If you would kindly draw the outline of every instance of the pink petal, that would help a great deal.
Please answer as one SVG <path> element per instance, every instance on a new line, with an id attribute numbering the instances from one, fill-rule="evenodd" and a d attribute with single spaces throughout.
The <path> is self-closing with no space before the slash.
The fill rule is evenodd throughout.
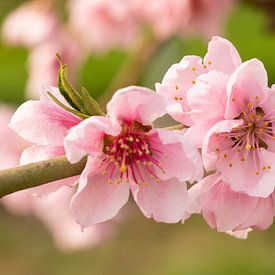
<path id="1" fill-rule="evenodd" d="M 253 158 L 250 154 L 245 160 L 246 161 L 241 161 L 237 156 L 231 159 L 232 166 L 230 168 L 227 163 L 221 160 L 217 161 L 217 168 L 222 174 L 222 179 L 229 184 L 234 191 L 238 192 L 242 192 L 252 196 L 262 197 L 266 198 L 274 191 L 275 183 L 274 179 L 275 175 L 275 153 L 268 151 L 261 147 L 260 151 L 260 155 L 261 161 L 260 166 L 258 169 L 255 167 L 255 163 Z M 265 170 L 262 170 L 262 167 L 265 167 Z"/>
<path id="2" fill-rule="evenodd" d="M 227 40 L 217 36 L 214 36 L 208 45 L 208 52 L 204 58 L 204 62 L 206 65 L 209 61 L 209 69 L 219 71 L 229 75 L 233 73 L 237 67 L 238 68 L 241 64 L 242 62 L 240 57 L 236 49 L 232 44 L 231 42 Z"/>
<path id="3" fill-rule="evenodd" d="M 113 122 L 119 121 L 131 124 L 133 121 L 137 121 L 145 125 L 149 125 L 156 119 L 163 116 L 166 112 L 166 102 L 164 98 L 151 90 L 144 88 L 135 86 L 131 86 L 126 88 L 118 90 L 114 95 L 110 102 L 108 103 L 107 108 L 108 114 Z"/>
<path id="4" fill-rule="evenodd" d="M 175 177 L 182 181 L 193 181 L 201 179 L 203 175 L 202 161 L 200 155 L 197 150 L 192 143 L 185 138 L 183 131 L 170 131 L 164 130 L 158 129 L 160 130 L 153 130 L 151 133 L 152 144 L 154 148 L 161 152 L 155 158 L 161 165 L 163 172 L 159 168 L 156 172 L 161 179 L 166 180 Z"/>
<path id="5" fill-rule="evenodd" d="M 120 133 L 120 126 L 113 126 L 109 118 L 101 116 L 94 116 L 86 119 L 76 126 L 71 129 L 65 139 L 64 144 L 66 152 L 67 157 L 70 162 L 75 163 L 81 160 L 81 158 L 88 154 L 92 155 L 97 156 L 101 155 L 104 143 L 104 135 L 110 135 L 115 136 Z"/>
<path id="6" fill-rule="evenodd" d="M 186 207 L 188 203 L 188 195 L 186 185 L 186 183 L 178 181 L 177 179 L 173 178 L 159 183 L 153 182 L 155 181 L 149 182 L 148 180 L 148 185 L 138 185 L 134 183 L 131 186 L 132 193 L 135 200 L 138 205 L 143 213 L 147 218 L 152 218 L 158 222 L 175 223 L 180 221 L 185 211 Z"/>
<path id="7" fill-rule="evenodd" d="M 197 123 L 187 129 L 185 135 L 186 139 L 192 141 L 192 142 L 196 148 L 201 148 L 203 143 L 203 141 L 208 131 L 216 122 L 208 121 L 207 122 Z"/>
<path id="8" fill-rule="evenodd" d="M 254 106 L 258 106 L 262 103 L 266 101 L 268 93 L 268 84 L 267 73 L 262 62 L 256 59 L 252 59 L 243 63 L 233 74 L 229 80 L 227 88 L 228 100 L 226 108 L 225 119 L 232 119 L 238 117 L 241 113 L 244 108 L 247 108 L 248 103 L 252 103 Z"/>
<path id="9" fill-rule="evenodd" d="M 76 125 L 80 122 L 79 118 L 66 111 L 57 105 L 45 102 L 39 101 L 27 101 L 20 106 L 17 110 L 13 116 L 11 120 L 10 127 L 22 137 L 27 140 L 31 142 L 43 145 L 57 145 L 55 146 L 63 145 L 63 140 L 70 128 Z"/>
<path id="10" fill-rule="evenodd" d="M 217 151 L 216 153 L 215 148 L 218 148 L 219 146 L 215 137 L 215 134 L 226 132 L 230 132 L 232 129 L 242 124 L 243 122 L 241 119 L 239 120 L 228 120 L 220 121 L 213 126 L 206 134 L 202 145 L 202 152 L 203 162 L 204 166 L 207 171 L 214 170 L 216 167 L 217 155 Z"/>
<path id="11" fill-rule="evenodd" d="M 218 182 L 204 197 L 202 203 L 202 213 L 204 218 L 212 229 L 216 227 L 218 231 L 241 230 L 251 228 L 264 230 L 272 224 L 273 220 L 273 207 L 271 198 L 266 199 L 255 197 L 251 197 L 245 194 L 232 191 L 229 186 L 223 182 Z"/>
<path id="12" fill-rule="evenodd" d="M 176 120 L 186 125 L 192 125 L 193 123 L 190 117 L 190 107 L 187 100 L 187 93 L 189 89 L 193 86 L 198 76 L 203 73 L 208 72 L 203 66 L 201 57 L 195 56 L 185 56 L 179 63 L 172 65 L 166 73 L 161 83 L 156 83 L 156 89 L 157 93 L 163 95 L 169 100 L 169 104 L 167 108 L 167 112 Z"/>
<path id="13" fill-rule="evenodd" d="M 198 123 L 204 121 L 216 121 L 220 120 L 224 118 L 225 108 L 227 99 L 226 88 L 227 82 L 229 78 L 228 76 L 220 72 L 214 71 L 209 72 L 201 75 L 197 78 L 196 83 L 189 91 L 187 95 L 189 105 L 191 109 L 191 117 L 194 122 Z"/>
<path id="14" fill-rule="evenodd" d="M 45 160 L 54 157 L 62 155 L 64 155 L 64 147 L 60 146 L 52 146 L 34 145 L 24 150 L 21 156 L 20 163 L 22 165 L 35 162 Z M 64 186 L 68 186 L 69 187 L 75 185 L 78 180 L 79 176 L 74 176 L 76 177 L 72 177 L 60 180 L 55 181 L 36 187 L 28 189 L 28 192 L 37 197 L 45 197 L 54 192 L 55 192 Z"/>
<path id="15" fill-rule="evenodd" d="M 77 192 L 74 196 L 71 202 L 71 207 L 72 213 L 78 223 L 84 228 L 110 219 L 117 215 L 118 211 L 125 205 L 129 197 L 129 185 L 125 183 L 117 184 L 108 184 L 107 179 L 98 163 L 98 159 L 89 158 L 86 167 L 82 173 L 80 180 L 80 184 Z"/>

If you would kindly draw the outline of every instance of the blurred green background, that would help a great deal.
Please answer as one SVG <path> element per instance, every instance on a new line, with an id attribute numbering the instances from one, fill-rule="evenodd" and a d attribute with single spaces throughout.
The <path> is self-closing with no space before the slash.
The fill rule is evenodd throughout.
<path id="1" fill-rule="evenodd" d="M 131 210 L 126 219 L 119 224 L 114 238 L 98 247 L 87 251 L 64 254 L 55 249 L 50 236 L 38 221 L 31 218 L 14 218 L 0 208 L 0 275 L 52 275 L 129 274 L 134 275 L 169 274 L 173 275 L 188 274 L 204 275 L 220 274 L 253 274 L 258 275 L 275 274 L 275 226 L 264 232 L 253 232 L 245 242 L 210 229 L 199 216 L 191 217 L 184 225 L 171 225 L 159 224 L 144 218 L 133 203 L 129 203 L 127 207 Z M 270 84 L 275 83 L 275 32 L 268 32 L 265 13 L 251 6 L 242 4 L 236 7 L 228 21 L 225 34 L 236 46 L 244 60 L 255 57 L 263 61 L 269 74 Z M 11 102 L 17 104 L 24 102 L 24 90 L 27 77 L 27 71 L 26 62 L 28 54 L 25 49 L 11 48 L 0 44 L 0 99 L 4 102 Z M 143 76 L 140 84 L 153 88 L 155 82 L 161 81 L 164 73 L 170 65 L 178 61 L 186 54 L 205 54 L 207 43 L 197 37 L 183 41 L 175 38 L 163 45 L 150 62 Z M 119 69 L 127 57 L 126 53 L 114 51 L 104 57 L 90 57 L 85 64 L 81 72 L 80 83 L 91 91 L 98 96 L 107 86 L 112 77 Z M 22 1 L 16 0 L 0 0 L 0 21 L 11 10 Z"/>

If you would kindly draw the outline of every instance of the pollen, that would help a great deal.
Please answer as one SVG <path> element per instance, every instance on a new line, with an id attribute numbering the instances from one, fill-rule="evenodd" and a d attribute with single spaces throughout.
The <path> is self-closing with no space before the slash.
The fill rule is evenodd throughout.
<path id="1" fill-rule="evenodd" d="M 269 169 L 269 171 L 272 167 L 270 165 L 266 167 Z"/>
<path id="2" fill-rule="evenodd" d="M 196 71 L 196 68 L 194 67 L 191 68 L 193 69 L 191 70 Z"/>
<path id="3" fill-rule="evenodd" d="M 193 86 L 196 82 L 194 79 L 192 82 Z"/>
<path id="4" fill-rule="evenodd" d="M 208 63 L 210 65 L 213 63 L 209 60 Z"/>
<path id="5" fill-rule="evenodd" d="M 245 148 L 246 148 L 247 151 L 251 150 L 252 147 L 251 144 L 246 144 Z"/>
<path id="6" fill-rule="evenodd" d="M 256 173 L 256 175 L 259 175 L 260 174 L 258 170 Z"/>

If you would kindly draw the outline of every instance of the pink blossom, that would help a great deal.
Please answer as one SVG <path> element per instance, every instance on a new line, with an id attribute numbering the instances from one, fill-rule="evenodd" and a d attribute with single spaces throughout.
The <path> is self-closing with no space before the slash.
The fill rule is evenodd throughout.
<path id="1" fill-rule="evenodd" d="M 66 252 L 88 249 L 105 241 L 112 235 L 115 225 L 114 223 L 104 223 L 90 227 L 83 232 L 73 218 L 70 212 L 69 203 L 72 196 L 75 192 L 74 188 L 63 187 L 56 192 L 51 194 L 46 198 L 41 199 L 35 198 L 29 194 L 23 191 L 7 196 L 1 200 L 2 202 L 7 209 L 14 214 L 19 215 L 32 215 L 39 219 L 52 235 L 55 243 L 58 248 Z"/>
<path id="2" fill-rule="evenodd" d="M 85 45 L 88 50 L 103 52 L 115 47 L 127 47 L 132 43 L 135 38 L 137 27 L 136 19 L 133 8 L 132 1 L 118 0 L 71 0 L 69 3 L 69 25 L 74 32 L 78 35 L 83 45 Z"/>
<path id="3" fill-rule="evenodd" d="M 189 212 L 201 214 L 210 227 L 215 228 L 220 232 L 226 232 L 239 238 L 243 238 L 247 237 L 247 233 L 252 230 L 265 230 L 273 223 L 274 207 L 273 195 L 269 195 L 267 198 L 253 197 L 247 195 L 243 193 L 235 192 L 231 189 L 229 184 L 225 183 L 221 178 L 219 174 L 213 174 L 215 175 L 208 176 L 189 190 L 190 198 Z"/>
<path id="4" fill-rule="evenodd" d="M 187 24 L 190 19 L 191 13 L 189 1 L 183 0 L 169 0 L 171 1 L 163 0 L 153 0 L 149 1 L 139 0 L 131 0 L 136 2 L 136 7 L 141 23 L 144 23 L 150 26 L 154 32 L 155 36 L 159 39 L 163 40 L 168 38 L 179 33 Z"/>
<path id="5" fill-rule="evenodd" d="M 165 114 L 166 99 L 147 89 L 133 86 L 117 91 L 107 106 L 108 116 L 98 116 L 89 118 L 72 128 L 65 139 L 65 148 L 68 160 L 72 162 L 78 162 L 84 155 L 89 154 L 87 165 L 80 177 L 78 191 L 74 196 L 71 205 L 72 211 L 77 221 L 83 228 L 112 218 L 128 200 L 130 189 L 136 202 L 145 216 L 149 218 L 153 217 L 157 221 L 172 223 L 179 221 L 184 213 L 188 200 L 185 180 L 193 181 L 199 179 L 202 174 L 200 155 L 185 138 L 183 131 L 170 131 L 163 129 L 152 129 L 152 122 L 157 118 Z"/>
<path id="6" fill-rule="evenodd" d="M 189 12 L 190 12 L 188 24 L 183 31 L 184 34 L 195 33 L 202 35 L 207 38 L 208 38 L 214 35 L 219 35 L 223 33 L 224 26 L 226 22 L 225 21 L 231 10 L 235 1 L 233 0 L 189 0 Z"/>
<path id="7" fill-rule="evenodd" d="M 221 34 L 224 24 L 224 20 L 227 14 L 231 9 L 233 1 L 231 0 L 169 0 L 171 1 L 163 0 L 153 0 L 149 1 L 141 0 L 131 0 L 136 3 L 136 7 L 140 20 L 151 27 L 156 37 L 161 40 L 169 38 L 174 35 L 184 35 L 192 33 L 201 34 L 208 38 L 214 35 Z"/>
<path id="8" fill-rule="evenodd" d="M 8 127 L 8 125 L 12 116 L 15 111 L 13 107 L 7 105 L 1 104 L 0 107 L 0 130 L 1 128 L 0 135 L 0 157 L 1 161 L 0 164 L 0 169 L 4 169 L 14 167 L 18 165 L 20 157 L 21 152 L 29 145 L 27 142 L 22 139 Z"/>
<path id="9" fill-rule="evenodd" d="M 77 73 L 77 69 L 83 58 L 80 45 L 78 44 L 77 40 L 67 33 L 64 29 L 61 34 L 53 40 L 50 40 L 35 48 L 31 50 L 28 62 L 29 72 L 29 76 L 26 89 L 27 95 L 28 98 L 35 99 L 39 98 L 39 94 L 41 87 L 44 83 L 55 86 L 57 83 L 57 78 L 58 72 L 60 65 L 55 53 L 58 53 L 61 57 L 63 62 L 67 64 L 70 68 L 69 73 L 69 78 L 71 82 L 75 82 L 75 76 Z"/>
<path id="10" fill-rule="evenodd" d="M 58 21 L 48 1 L 30 1 L 32 2 L 25 3 L 20 6 L 8 15 L 8 17 L 4 20 L 2 32 L 3 38 L 7 43 L 18 46 L 23 46 L 31 48 L 40 44 L 55 36 L 58 29 Z"/>
<path id="11" fill-rule="evenodd" d="M 65 99 L 59 94 L 59 89 L 45 85 L 40 96 L 40 100 L 31 100 L 26 102 L 19 107 L 11 119 L 10 127 L 23 138 L 33 144 L 35 144 L 25 150 L 24 151 L 21 157 L 21 164 L 23 164 L 48 159 L 55 156 L 64 155 L 64 148 L 63 146 L 64 138 L 67 134 L 70 128 L 76 125 L 80 122 L 80 119 L 74 115 L 66 111 L 53 102 L 47 94 L 48 90 L 66 105 Z M 67 185 L 71 186 L 76 182 L 76 176 L 71 178 L 65 179 L 54 182 L 32 189 L 33 193 L 40 196 L 50 193 L 57 190 L 62 186 Z"/>
<path id="12" fill-rule="evenodd" d="M 157 93 L 161 94 L 169 99 L 170 103 L 168 106 L 167 111 L 174 119 L 189 126 L 195 124 L 191 130 L 195 133 L 191 136 L 199 138 L 204 136 L 205 130 L 209 129 L 213 122 L 224 116 L 224 111 L 226 103 L 226 96 L 225 88 L 229 77 L 241 63 L 241 59 L 236 49 L 229 41 L 219 37 L 213 37 L 208 46 L 208 51 L 204 58 L 196 56 L 186 56 L 177 64 L 172 65 L 165 75 L 161 84 L 157 83 L 156 86 Z M 197 142 L 201 143 L 202 141 Z"/>
<path id="13" fill-rule="evenodd" d="M 221 179 L 230 185 L 232 190 L 236 192 L 243 192 L 250 196 L 263 197 L 267 197 L 273 193 L 275 184 L 274 180 L 275 154 L 274 150 L 275 146 L 274 129 L 273 125 L 275 117 L 274 110 L 274 91 L 268 88 L 267 74 L 263 65 L 258 59 L 252 59 L 242 64 L 231 76 L 226 86 L 227 99 L 224 117 L 219 120 L 207 133 L 203 142 L 202 150 L 204 165 L 207 170 L 217 169 L 221 174 Z"/>

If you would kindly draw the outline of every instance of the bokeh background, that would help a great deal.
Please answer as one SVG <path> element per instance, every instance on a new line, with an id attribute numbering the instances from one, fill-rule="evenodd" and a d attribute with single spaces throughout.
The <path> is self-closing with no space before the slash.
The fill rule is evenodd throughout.
<path id="1" fill-rule="evenodd" d="M 128 203 L 125 218 L 117 223 L 114 235 L 108 240 L 93 248 L 80 252 L 63 252 L 56 249 L 49 234 L 38 220 L 31 217 L 15 217 L 11 215 L 1 206 L 0 211 L 0 274 L 11 275 L 52 275 L 129 274 L 134 275 L 138 274 L 147 275 L 156 274 L 161 275 L 168 274 L 175 275 L 186 274 L 191 275 L 220 274 L 256 274 L 267 275 L 275 274 L 275 226 L 264 232 L 252 232 L 247 240 L 238 240 L 225 234 L 215 232 L 208 227 L 201 217 L 195 215 L 184 224 L 168 225 L 154 222 L 143 217 L 141 213 L 133 203 Z M 244 60 L 256 57 L 263 61 L 269 74 L 270 84 L 275 83 L 275 33 L 269 26 L 270 19 L 265 11 L 247 1 L 236 4 L 226 22 L 224 36 L 233 42 Z M 0 42 L 0 101 L 18 105 L 25 100 L 25 88 L 28 76 L 27 62 L 28 52 L 25 48 L 12 47 Z M 170 65 L 180 60 L 184 55 L 191 54 L 203 55 L 206 51 L 207 42 L 198 35 L 190 37 L 169 39 L 157 50 L 148 63 L 139 83 L 147 87 L 154 88 L 155 82 L 159 82 Z M 78 82 L 92 92 L 94 97 L 99 98 L 128 57 L 126 51 L 120 50 L 113 50 L 103 55 L 90 55 L 81 68 Z M 19 0 L 0 0 L 0 24 L 7 14 L 23 2 Z"/>

